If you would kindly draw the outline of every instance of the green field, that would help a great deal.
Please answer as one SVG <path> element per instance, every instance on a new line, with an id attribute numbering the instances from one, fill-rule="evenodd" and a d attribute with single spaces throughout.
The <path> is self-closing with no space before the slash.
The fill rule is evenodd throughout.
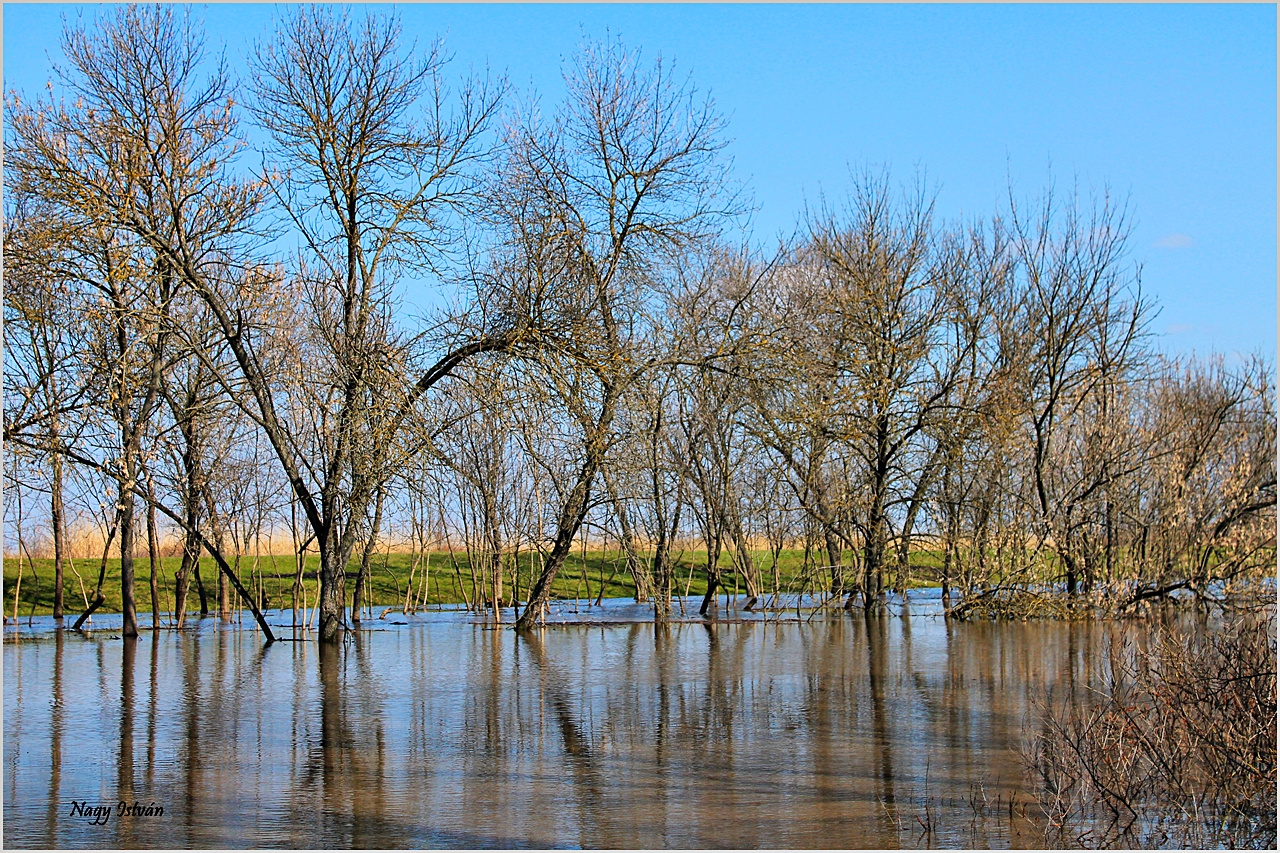
<path id="1" fill-rule="evenodd" d="M 632 598 L 636 592 L 621 551 L 590 550 L 570 556 L 553 585 L 553 599 L 597 598 L 603 585 L 603 598 Z M 480 573 L 477 567 L 475 584 L 465 553 L 431 552 L 430 569 L 424 585 L 423 572 L 427 558 L 422 557 L 413 576 L 412 597 L 418 607 L 474 603 Z M 18 586 L 19 560 L 11 556 L 4 559 L 4 616 L 14 616 L 14 589 L 18 588 L 18 616 L 47 615 L 53 612 L 53 559 L 21 560 L 22 583 Z M 237 573 L 251 593 L 264 592 L 266 608 L 291 608 L 295 562 L 293 557 L 262 555 L 256 562 L 252 556 L 241 556 Z M 412 558 L 406 553 L 377 553 L 371 562 L 370 605 L 404 605 Z M 64 573 L 64 608 L 68 616 L 77 615 L 93 597 L 101 560 L 80 560 L 70 563 Z M 707 585 L 705 550 L 672 554 L 677 558 L 675 594 L 703 595 Z M 802 579 L 803 551 L 783 550 L 778 563 L 778 586 L 783 592 L 821 589 L 823 582 Z M 160 612 L 173 612 L 174 575 L 180 564 L 180 557 L 164 557 L 158 581 Z M 145 554 L 135 560 L 135 596 L 138 612 L 151 612 L 150 564 Z M 98 612 L 109 613 L 121 611 L 119 559 L 109 560 L 104 588 L 105 601 Z M 217 566 L 207 556 L 201 562 L 201 573 L 210 611 L 217 611 Z M 541 563 L 526 552 L 519 555 L 518 596 L 522 601 Z M 308 554 L 303 581 L 306 606 L 314 606 L 317 595 L 318 556 Z M 723 589 L 746 593 L 746 583 L 732 571 L 730 556 L 725 552 L 720 561 Z M 773 592 L 774 581 L 768 552 L 754 554 L 760 569 L 764 591 Z M 187 604 L 188 612 L 199 612 L 199 594 L 193 577 Z M 503 597 L 509 602 L 512 595 L 512 575 L 508 561 L 503 581 Z M 913 553 L 913 563 L 934 564 L 937 558 L 928 552 Z M 916 569 L 911 586 L 929 583 L 928 572 Z M 347 595 L 349 603 L 358 561 L 350 563 Z M 239 608 L 232 590 L 233 608 Z"/>

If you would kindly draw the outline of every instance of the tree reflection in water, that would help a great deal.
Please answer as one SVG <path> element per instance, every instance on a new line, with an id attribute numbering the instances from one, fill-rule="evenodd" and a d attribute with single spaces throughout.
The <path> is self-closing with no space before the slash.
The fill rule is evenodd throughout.
<path id="1" fill-rule="evenodd" d="M 959 625 L 929 616 L 844 615 L 802 623 L 689 623 L 562 626 L 521 635 L 491 626 L 427 618 L 391 630 L 363 630 L 340 646 L 287 642 L 264 648 L 256 634 L 206 618 L 198 629 L 130 640 L 52 632 L 4 643 L 5 845 L 13 846 L 547 847 L 891 847 L 903 844 L 1036 845 L 1044 836 L 1004 821 L 976 827 L 969 800 L 975 784 L 1003 797 L 1023 786 L 1017 749 L 1031 700 L 1049 686 L 1088 685 L 1084 661 L 1109 627 L 1077 624 Z M 116 806 L 120 800 L 158 803 L 163 817 L 115 817 L 104 828 L 69 814 L 74 800 Z M 904 831 L 929 797 L 935 834 L 924 840 Z"/>

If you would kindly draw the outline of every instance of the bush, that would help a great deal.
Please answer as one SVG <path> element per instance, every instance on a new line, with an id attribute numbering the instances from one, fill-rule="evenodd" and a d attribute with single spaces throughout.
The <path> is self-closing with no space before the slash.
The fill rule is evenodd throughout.
<path id="1" fill-rule="evenodd" d="M 1216 630 L 1160 627 L 1142 648 L 1131 639 L 1117 645 L 1095 674 L 1102 686 L 1083 702 L 1078 695 L 1061 703 L 1045 702 L 1037 729 L 1023 753 L 1042 786 L 1039 796 L 1048 819 L 1049 842 L 1087 846 L 1276 847 L 1276 614 L 1268 615 L 1235 615 Z"/>

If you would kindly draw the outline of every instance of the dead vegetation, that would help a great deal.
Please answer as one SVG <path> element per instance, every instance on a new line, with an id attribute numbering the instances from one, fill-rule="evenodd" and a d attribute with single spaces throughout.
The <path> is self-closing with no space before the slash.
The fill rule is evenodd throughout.
<path id="1" fill-rule="evenodd" d="M 1266 614 L 1228 614 L 1216 628 L 1203 619 L 1161 625 L 1151 635 L 1117 642 L 1096 668 L 1097 685 L 1062 699 L 1051 697 L 1045 702 L 1024 753 L 1046 817 L 1046 843 L 1056 846 L 1119 847 L 1173 846 L 1274 848 L 1276 844 L 1276 706 L 1276 620 L 1273 606 Z"/>

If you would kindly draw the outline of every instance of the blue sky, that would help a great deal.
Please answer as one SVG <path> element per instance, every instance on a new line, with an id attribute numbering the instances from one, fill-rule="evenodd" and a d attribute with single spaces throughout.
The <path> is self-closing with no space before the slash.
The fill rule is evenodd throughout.
<path id="1" fill-rule="evenodd" d="M 423 44 L 441 35 L 460 72 L 470 67 L 506 72 L 517 89 L 536 88 L 548 105 L 561 93 L 560 64 L 582 40 L 612 33 L 648 57 L 674 59 L 728 116 L 734 169 L 760 207 L 753 224 L 759 239 L 792 230 L 806 201 L 841 198 L 850 186 L 849 168 L 886 165 L 904 182 L 922 168 L 939 188 L 938 211 L 948 217 L 989 215 L 1001 204 L 1010 180 L 1018 197 L 1035 196 L 1052 177 L 1061 193 L 1075 184 L 1128 197 L 1133 215 L 1132 261 L 1143 264 L 1143 286 L 1164 308 L 1153 326 L 1166 350 L 1231 353 L 1260 350 L 1274 357 L 1276 346 L 1276 7 L 1269 5 L 417 5 L 399 6 L 406 32 Z M 34 4 L 4 4 L 4 86 L 32 93 L 48 80 L 50 61 L 57 61 L 61 15 L 96 8 Z M 254 38 L 268 33 L 277 7 L 229 4 L 199 7 L 212 43 L 224 43 L 233 70 Z"/>

